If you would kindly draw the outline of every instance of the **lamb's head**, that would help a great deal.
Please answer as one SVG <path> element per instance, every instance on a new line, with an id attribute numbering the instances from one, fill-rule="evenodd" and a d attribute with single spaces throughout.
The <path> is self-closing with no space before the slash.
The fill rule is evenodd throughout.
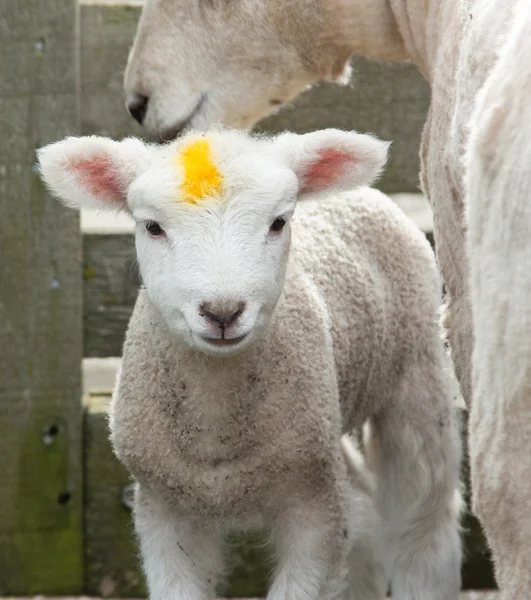
<path id="1" fill-rule="evenodd" d="M 269 323 L 283 287 L 290 242 L 290 222 L 298 197 L 314 192 L 350 188 L 368 183 L 378 174 L 386 159 L 388 145 L 369 136 L 332 130 L 327 130 L 304 135 L 284 134 L 274 139 L 254 138 L 242 132 L 217 130 L 203 134 L 191 133 L 166 146 L 147 145 L 135 138 L 119 142 L 97 137 L 68 138 L 39 150 L 40 173 L 51 191 L 69 206 L 128 211 L 136 223 L 136 248 L 141 274 L 149 299 L 171 332 L 189 345 L 210 354 L 223 356 L 239 352 L 263 333 Z"/>
<path id="2" fill-rule="evenodd" d="M 213 123 L 242 128 L 250 127 L 258 120 L 292 99 L 310 84 L 325 79 L 345 81 L 348 77 L 348 60 L 353 50 L 340 33 L 341 21 L 338 5 L 346 0 L 146 0 L 125 75 L 125 88 L 129 110 L 153 134 L 167 140 L 173 139 L 178 131 L 184 128 L 204 129 Z"/>

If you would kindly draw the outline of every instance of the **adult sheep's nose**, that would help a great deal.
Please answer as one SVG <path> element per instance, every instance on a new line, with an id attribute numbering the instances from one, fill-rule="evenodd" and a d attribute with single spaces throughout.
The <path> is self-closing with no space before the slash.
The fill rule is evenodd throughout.
<path id="1" fill-rule="evenodd" d="M 200 315 L 202 316 L 223 330 L 233 324 L 243 312 L 245 308 L 245 302 L 240 302 L 236 303 L 232 302 L 228 303 L 213 303 L 205 302 L 200 307 Z"/>
<path id="2" fill-rule="evenodd" d="M 142 125 L 147 111 L 148 101 L 148 97 L 137 93 L 133 93 L 128 95 L 126 102 L 127 107 L 129 111 L 132 116 L 138 123 Z"/>

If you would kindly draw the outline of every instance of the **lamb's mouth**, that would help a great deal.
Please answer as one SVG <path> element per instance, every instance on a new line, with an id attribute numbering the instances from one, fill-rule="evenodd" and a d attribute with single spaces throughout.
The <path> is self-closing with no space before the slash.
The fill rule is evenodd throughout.
<path id="1" fill-rule="evenodd" d="M 156 141 L 161 144 L 175 140 L 181 133 L 188 129 L 191 122 L 196 115 L 200 112 L 203 107 L 207 97 L 205 93 L 202 93 L 195 107 L 187 117 L 179 121 L 172 126 L 164 130 L 157 136 Z"/>
<path id="2" fill-rule="evenodd" d="M 202 335 L 202 340 L 211 345 L 218 347 L 227 347 L 236 346 L 247 338 L 247 334 L 238 337 L 232 338 L 217 338 L 203 337 Z"/>

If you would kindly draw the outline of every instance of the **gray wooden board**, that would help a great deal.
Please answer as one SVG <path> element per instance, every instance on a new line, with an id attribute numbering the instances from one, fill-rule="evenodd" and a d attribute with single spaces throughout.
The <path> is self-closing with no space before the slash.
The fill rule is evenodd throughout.
<path id="1" fill-rule="evenodd" d="M 84 300 L 83 326 L 84 330 L 84 356 L 91 357 L 121 356 L 123 339 L 136 298 L 140 282 L 134 248 L 134 238 L 128 234 L 83 235 L 84 284 L 83 288 Z"/>
<path id="2" fill-rule="evenodd" d="M 81 243 L 77 213 L 60 207 L 45 191 L 35 169 L 35 148 L 78 131 L 77 112 L 77 9 L 75 0 L 26 0 L 22 3 L 0 0 L 0 7 L 0 100 L 0 254 L 2 262 L 0 299 L 0 593 L 22 594 L 41 593 L 80 593 L 82 588 L 82 520 L 81 411 L 80 402 L 82 343 L 82 314 Z"/>
<path id="3" fill-rule="evenodd" d="M 301 133 L 328 127 L 374 133 L 383 139 L 393 141 L 390 160 L 378 187 L 389 193 L 417 192 L 419 188 L 419 147 L 421 131 L 429 103 L 429 86 L 411 63 L 377 63 L 355 58 L 353 63 L 354 71 L 351 84 L 345 87 L 327 83 L 315 86 L 277 114 L 262 121 L 256 129 L 274 133 L 287 129 Z M 127 135 L 142 135 L 143 131 L 127 113 L 124 106 L 123 75 L 129 49 L 135 33 L 140 7 L 129 3 L 103 4 L 90 3 L 82 5 L 81 50 L 82 79 L 81 112 L 82 133 L 104 135 L 120 138 Z"/>
<path id="4" fill-rule="evenodd" d="M 108 439 L 107 422 L 105 414 L 105 403 L 111 398 L 103 396 L 91 402 L 87 411 L 84 424 L 85 437 L 85 571 L 84 592 L 92 595 L 107 596 L 145 596 L 144 580 L 141 571 L 130 511 L 123 502 L 124 489 L 131 484 L 131 480 L 125 468 L 115 459 Z"/>

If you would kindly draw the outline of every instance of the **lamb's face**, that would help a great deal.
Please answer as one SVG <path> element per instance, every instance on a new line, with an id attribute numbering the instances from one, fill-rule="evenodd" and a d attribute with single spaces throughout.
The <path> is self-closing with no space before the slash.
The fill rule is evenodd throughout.
<path id="1" fill-rule="evenodd" d="M 187 201 L 182 192 L 182 182 L 177 196 L 174 168 L 163 159 L 159 168 L 150 170 L 138 178 L 130 187 L 127 204 L 136 223 L 136 249 L 142 277 L 148 295 L 171 331 L 189 345 L 212 355 L 227 355 L 239 352 L 263 333 L 269 322 L 283 286 L 290 239 L 290 220 L 294 212 L 299 184 L 294 173 L 271 158 L 252 156 L 252 145 L 244 156 L 225 156 L 219 174 L 214 172 L 214 187 L 204 196 Z M 192 148 L 207 144 L 204 140 L 190 144 Z"/>
<path id="2" fill-rule="evenodd" d="M 223 0 L 146 0 L 127 67 L 124 83 L 128 107 L 132 115 L 153 134 L 169 141 L 182 129 L 203 129 L 216 122 L 226 126 L 246 128 L 292 99 L 309 84 L 321 79 L 341 79 L 345 73 L 350 51 L 341 46 L 337 29 L 334 36 L 327 33 L 334 26 L 330 22 L 336 15 L 335 0 L 320 1 L 306 0 L 239 0 L 235 2 Z"/>
<path id="3" fill-rule="evenodd" d="M 136 247 L 141 274 L 150 300 L 165 322 L 170 332 L 192 347 L 215 356 L 226 356 L 240 352 L 263 334 L 269 323 L 283 287 L 290 242 L 290 225 L 297 199 L 307 193 L 352 187 L 367 183 L 375 177 L 385 161 L 388 145 L 368 136 L 331 130 L 301 136 L 286 134 L 273 140 L 257 139 L 237 131 L 215 131 L 205 135 L 189 134 L 177 142 L 164 146 L 148 146 L 135 139 L 116 142 L 103 138 L 70 138 L 40 150 L 39 157 L 43 178 L 53 192 L 69 205 L 128 210 L 136 223 Z"/>

